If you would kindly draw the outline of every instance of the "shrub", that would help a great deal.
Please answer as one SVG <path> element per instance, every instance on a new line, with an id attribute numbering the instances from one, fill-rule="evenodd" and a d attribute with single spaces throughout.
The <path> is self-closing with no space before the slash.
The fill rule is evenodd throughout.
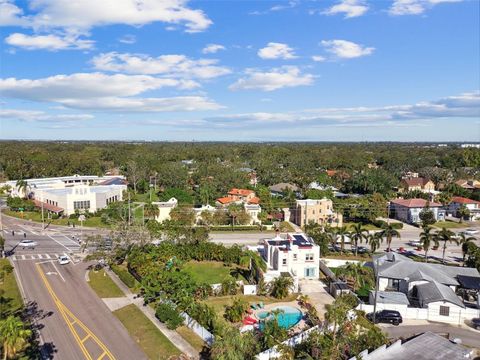
<path id="1" fill-rule="evenodd" d="M 240 225 L 236 226 L 210 226 L 209 229 L 211 231 L 239 231 L 266 230 L 266 226 L 250 225 Z"/>
<path id="2" fill-rule="evenodd" d="M 381 228 L 388 225 L 386 221 L 377 219 L 377 220 L 372 221 L 372 224 L 380 228 Z M 403 228 L 403 223 L 399 222 L 390 223 L 391 226 L 392 224 L 392 228 L 398 230 Z"/>
<path id="3" fill-rule="evenodd" d="M 241 321 L 245 312 L 247 311 L 248 307 L 248 303 L 244 300 L 240 298 L 234 297 L 232 305 L 225 306 L 225 311 L 224 318 L 233 323 Z"/>
<path id="4" fill-rule="evenodd" d="M 170 330 L 174 330 L 178 327 L 183 324 L 184 320 L 182 316 L 178 312 L 171 304 L 165 303 L 161 303 L 157 305 L 155 315 L 161 322 L 165 323 Z"/>
<path id="5" fill-rule="evenodd" d="M 134 288 L 136 285 L 136 279 L 125 269 L 119 266 L 115 265 L 111 265 L 111 268 L 117 276 L 121 279 L 124 284 L 130 288 Z"/>

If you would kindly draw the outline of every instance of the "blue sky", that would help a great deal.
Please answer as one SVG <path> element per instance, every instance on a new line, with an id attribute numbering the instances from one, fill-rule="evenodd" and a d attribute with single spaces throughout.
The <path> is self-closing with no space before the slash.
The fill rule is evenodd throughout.
<path id="1" fill-rule="evenodd" d="M 245 1 L 121 0 L 34 0 L 26 1 L 0 0 L 0 93 L 0 139 L 183 140 L 276 141 L 480 141 L 480 2 L 476 0 L 425 0 Z"/>

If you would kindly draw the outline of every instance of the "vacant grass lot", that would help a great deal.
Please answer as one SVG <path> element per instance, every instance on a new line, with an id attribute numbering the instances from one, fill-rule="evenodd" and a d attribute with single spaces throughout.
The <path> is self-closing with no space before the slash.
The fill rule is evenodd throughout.
<path id="1" fill-rule="evenodd" d="M 124 293 L 120 289 L 113 281 L 108 274 L 106 274 L 104 269 L 99 271 L 95 271 L 91 270 L 89 273 L 89 279 L 90 279 L 89 283 L 92 288 L 97 294 L 101 298 L 106 298 L 123 297 Z"/>
<path id="2" fill-rule="evenodd" d="M 232 266 L 226 266 L 223 262 L 205 261 L 204 262 L 190 261 L 184 265 L 184 270 L 191 275 L 192 278 L 198 283 L 202 283 L 215 284 L 220 283 L 232 273 L 230 272 L 238 267 Z M 240 280 L 245 279 L 240 275 L 238 279 Z"/>
<path id="3" fill-rule="evenodd" d="M 466 222 L 460 223 L 448 220 L 444 221 L 437 222 L 431 226 L 438 228 L 442 228 L 444 227 L 448 229 L 467 228 L 468 226 L 468 224 L 464 223 Z"/>
<path id="4" fill-rule="evenodd" d="M 366 224 L 362 227 L 366 230 L 380 230 L 380 228 L 372 224 Z M 344 222 L 343 225 L 344 226 L 346 227 L 348 231 L 352 231 L 353 230 L 353 226 L 357 223 L 349 222 Z"/>
<path id="5" fill-rule="evenodd" d="M 12 314 L 16 313 L 23 308 L 23 301 L 15 279 L 13 270 L 11 273 L 6 275 L 4 281 L 0 283 L 0 290 L 4 290 L 3 296 L 6 300 L 6 304 L 2 304 L 1 310 L 5 315 Z M 5 265 L 10 265 L 10 262 L 6 259 L 0 259 L 0 269 Z"/>
<path id="6" fill-rule="evenodd" d="M 178 355 L 181 353 L 140 310 L 133 304 L 131 304 L 113 312 L 113 313 L 122 323 L 135 341 L 150 359 L 154 360 L 167 359 L 171 356 Z"/>

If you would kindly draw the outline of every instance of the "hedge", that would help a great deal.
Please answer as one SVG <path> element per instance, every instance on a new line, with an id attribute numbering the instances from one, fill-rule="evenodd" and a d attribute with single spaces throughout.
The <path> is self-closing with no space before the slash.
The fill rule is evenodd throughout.
<path id="1" fill-rule="evenodd" d="M 235 227 L 229 226 L 213 226 L 209 227 L 210 231 L 243 231 L 262 230 L 266 230 L 266 227 L 264 226 L 261 227 L 257 225 L 243 225 L 238 226 L 233 226 Z"/>
<path id="2" fill-rule="evenodd" d="M 159 303 L 156 308 L 156 316 L 161 322 L 166 324 L 168 329 L 174 330 L 178 327 L 183 324 L 184 320 L 182 316 L 178 312 L 171 304 L 165 303 Z"/>
<path id="3" fill-rule="evenodd" d="M 375 220 L 371 223 L 374 225 L 380 228 L 381 228 L 388 225 L 386 221 L 382 220 Z M 403 223 L 399 222 L 393 222 L 389 224 L 391 225 L 393 229 L 402 229 L 403 227 Z"/>
<path id="4" fill-rule="evenodd" d="M 133 275 L 132 275 L 125 269 L 119 266 L 115 265 L 111 265 L 111 268 L 114 273 L 121 279 L 124 284 L 130 288 L 134 288 L 136 285 L 136 280 Z"/>

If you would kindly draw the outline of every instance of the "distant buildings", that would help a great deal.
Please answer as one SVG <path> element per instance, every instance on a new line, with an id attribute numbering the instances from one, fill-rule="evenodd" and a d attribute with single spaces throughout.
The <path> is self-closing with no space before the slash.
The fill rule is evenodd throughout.
<path id="1" fill-rule="evenodd" d="M 331 199 L 306 199 L 304 200 L 296 200 L 295 206 L 290 209 L 289 213 L 291 223 L 292 222 L 299 226 L 303 226 L 312 223 L 334 226 L 342 226 L 343 220 L 342 214 L 334 212 L 333 203 Z"/>
<path id="2" fill-rule="evenodd" d="M 460 217 L 459 210 L 463 205 L 470 211 L 469 220 L 475 220 L 480 219 L 480 201 L 476 201 L 471 199 L 455 196 L 457 197 L 453 197 L 448 207 L 448 211 L 458 217 Z"/>
<path id="3" fill-rule="evenodd" d="M 155 220 L 161 223 L 167 220 L 170 220 L 170 214 L 172 210 L 176 207 L 177 207 L 178 203 L 177 199 L 173 198 L 172 198 L 165 202 L 153 202 L 152 204 L 156 205 L 158 208 L 158 212 L 156 216 L 155 215 Z"/>
<path id="4" fill-rule="evenodd" d="M 426 200 L 417 198 L 415 199 L 395 199 L 390 202 L 390 215 L 399 220 L 408 223 L 416 224 L 421 222 L 420 215 L 421 211 L 428 205 L 429 208 L 433 213 L 436 221 L 441 221 L 445 220 L 445 210 L 442 209 L 442 204 L 434 202 L 429 202 Z"/>
<path id="5" fill-rule="evenodd" d="M 246 189 L 242 189 L 232 188 L 228 193 L 226 197 L 219 198 L 215 201 L 218 208 L 226 208 L 233 204 L 239 205 L 243 205 L 245 211 L 250 217 L 250 224 L 255 224 L 261 222 L 258 217 L 261 211 L 260 200 L 256 195 L 254 191 Z"/>
<path id="6" fill-rule="evenodd" d="M 458 180 L 454 183 L 461 187 L 467 190 L 480 190 L 480 181 L 474 180 L 466 180 L 460 179 L 462 180 Z"/>
<path id="7" fill-rule="evenodd" d="M 409 177 L 411 178 L 406 178 L 402 179 L 400 187 L 404 192 L 413 191 L 431 192 L 435 190 L 435 185 L 433 181 L 420 177 Z"/>
<path id="8" fill-rule="evenodd" d="M 300 189 L 297 185 L 289 183 L 280 183 L 273 185 L 269 186 L 269 189 L 273 197 L 274 196 L 280 196 L 285 195 L 286 192 L 290 191 L 296 194 L 300 193 Z"/>

